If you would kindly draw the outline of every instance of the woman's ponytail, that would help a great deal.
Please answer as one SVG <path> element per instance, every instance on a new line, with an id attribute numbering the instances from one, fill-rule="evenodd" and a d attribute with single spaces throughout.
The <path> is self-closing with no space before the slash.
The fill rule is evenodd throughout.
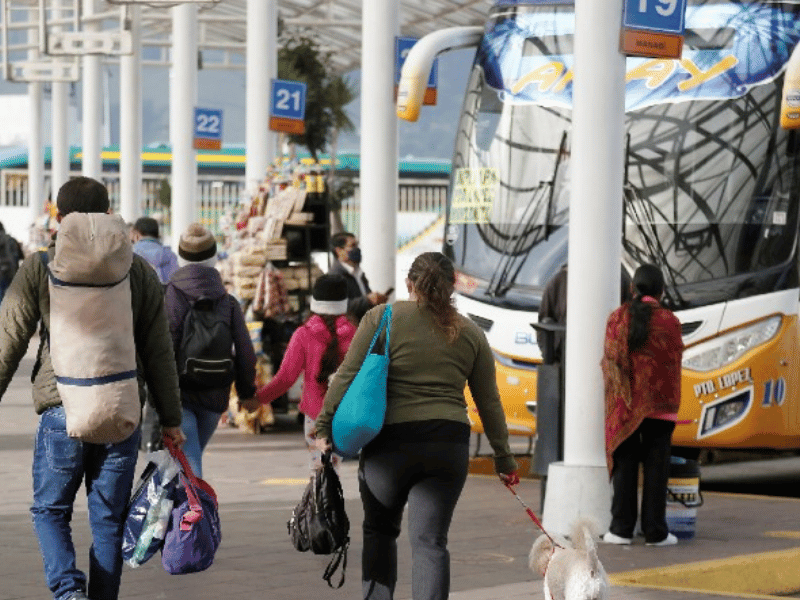
<path id="1" fill-rule="evenodd" d="M 643 264 L 636 270 L 633 280 L 634 294 L 629 306 L 630 318 L 628 337 L 628 351 L 633 352 L 644 346 L 649 336 L 649 325 L 653 310 L 653 306 L 647 302 L 642 301 L 644 296 L 650 296 L 659 299 L 664 290 L 664 282 L 662 273 L 657 266 L 650 264 Z"/>
<path id="2" fill-rule="evenodd" d="M 338 315 L 321 314 L 320 316 L 325 323 L 331 337 L 323 354 L 320 360 L 320 369 L 316 379 L 319 384 L 327 387 L 329 377 L 338 369 L 339 363 L 339 342 L 336 329 L 336 322 Z"/>

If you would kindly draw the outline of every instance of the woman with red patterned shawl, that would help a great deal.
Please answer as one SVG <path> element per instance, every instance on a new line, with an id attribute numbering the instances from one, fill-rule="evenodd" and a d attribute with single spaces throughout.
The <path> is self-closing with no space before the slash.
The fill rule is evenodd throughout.
<path id="1" fill-rule="evenodd" d="M 607 463 L 613 486 L 612 523 L 603 540 L 609 543 L 631 544 L 637 519 L 637 495 L 639 464 L 643 463 L 642 527 L 647 545 L 657 546 L 674 545 L 678 539 L 668 531 L 665 515 L 671 441 L 680 402 L 681 363 L 683 347 L 680 322 L 671 311 L 661 306 L 659 302 L 664 288 L 663 276 L 658 267 L 646 263 L 636 270 L 632 284 L 633 299 L 616 309 L 608 318 L 602 364 L 605 387 L 605 431 Z"/>

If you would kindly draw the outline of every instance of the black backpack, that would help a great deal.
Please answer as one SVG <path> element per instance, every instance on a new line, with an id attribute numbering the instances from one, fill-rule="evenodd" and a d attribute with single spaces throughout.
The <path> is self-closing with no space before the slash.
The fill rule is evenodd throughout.
<path id="1" fill-rule="evenodd" d="M 17 241 L 4 231 L 0 231 L 0 278 L 4 279 L 9 283 L 17 271 L 20 258 Z"/>
<path id="2" fill-rule="evenodd" d="M 339 478 L 331 462 L 331 453 L 327 452 L 322 455 L 322 467 L 313 474 L 300 502 L 295 508 L 287 525 L 291 540 L 295 548 L 303 553 L 310 550 L 315 554 L 327 555 L 334 554 L 323 575 L 329 586 L 334 587 L 330 580 L 341 562 L 342 568 L 341 578 L 336 588 L 340 588 L 344 584 L 349 542 L 349 520 L 345 510 L 343 493 Z"/>
<path id="3" fill-rule="evenodd" d="M 228 307 L 227 295 L 216 299 L 201 297 L 192 303 L 184 318 L 180 344 L 177 354 L 180 388 L 188 390 L 200 390 L 229 387 L 235 379 L 235 369 L 233 357 L 233 338 L 230 321 L 231 315 L 229 310 L 223 310 Z"/>

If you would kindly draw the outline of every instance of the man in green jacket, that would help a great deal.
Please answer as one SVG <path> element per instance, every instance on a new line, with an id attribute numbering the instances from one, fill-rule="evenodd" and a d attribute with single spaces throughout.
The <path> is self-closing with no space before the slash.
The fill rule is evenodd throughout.
<path id="1" fill-rule="evenodd" d="M 33 521 L 43 558 L 46 580 L 55 600 L 83 600 L 87 598 L 87 576 L 76 568 L 76 558 L 69 525 L 75 498 L 82 481 L 86 481 L 89 517 L 93 540 L 89 558 L 88 597 L 92 600 L 117 600 L 122 572 L 122 525 L 134 478 L 140 435 L 139 427 L 127 440 L 113 444 L 92 444 L 67 436 L 64 410 L 57 388 L 48 346 L 46 342 L 40 344 L 32 377 L 34 406 L 40 420 L 36 435 L 33 463 Z M 179 389 L 171 338 L 164 309 L 162 285 L 153 269 L 140 257 L 134 255 L 129 274 L 138 377 L 151 391 L 164 433 L 178 445 L 183 443 Z M 0 400 L 4 394 L 41 319 L 47 332 L 50 326 L 50 302 L 47 267 L 39 252 L 27 257 L 12 281 L 0 310 Z M 107 190 L 101 183 L 86 177 L 77 177 L 64 184 L 57 195 L 58 221 L 71 212 L 106 213 L 110 207 Z M 47 250 L 50 261 L 54 256 L 55 243 L 53 239 Z"/>

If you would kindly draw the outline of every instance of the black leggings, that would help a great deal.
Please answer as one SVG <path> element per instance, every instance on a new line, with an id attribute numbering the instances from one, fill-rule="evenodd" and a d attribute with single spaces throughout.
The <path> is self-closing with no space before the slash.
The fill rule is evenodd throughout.
<path id="1" fill-rule="evenodd" d="M 637 499 L 639 464 L 643 463 L 643 487 L 641 505 L 642 529 L 647 543 L 656 543 L 666 539 L 668 532 L 666 521 L 666 501 L 670 459 L 671 439 L 675 426 L 675 422 L 659 419 L 644 419 L 639 428 L 614 451 L 614 469 L 612 475 L 613 492 L 611 532 L 621 537 L 632 539 L 637 518 Z"/>
<path id="2" fill-rule="evenodd" d="M 359 485 L 364 510 L 362 572 L 363 599 L 368 600 L 392 600 L 397 579 L 397 544 L 405 503 L 409 505 L 409 535 L 412 552 L 412 597 L 416 600 L 445 600 L 449 596 L 450 576 L 450 559 L 447 547 L 448 533 L 454 510 L 468 475 L 469 445 L 456 442 L 395 442 L 364 448 L 359 468 Z"/>

